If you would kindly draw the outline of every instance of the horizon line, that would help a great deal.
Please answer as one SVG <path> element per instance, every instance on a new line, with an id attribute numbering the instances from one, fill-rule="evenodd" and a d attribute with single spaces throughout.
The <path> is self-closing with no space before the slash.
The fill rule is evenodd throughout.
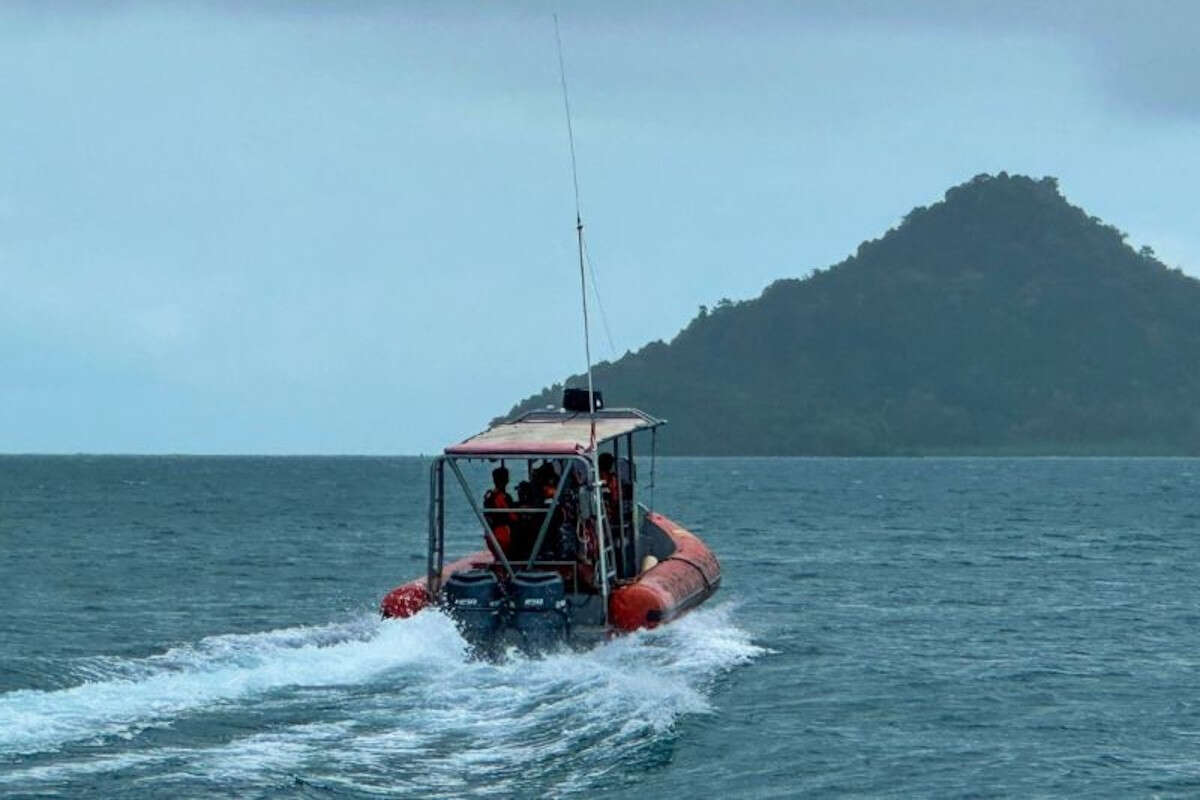
<path id="1" fill-rule="evenodd" d="M 716 455 L 694 454 L 657 454 L 660 459 L 690 458 L 721 459 L 844 459 L 882 460 L 887 459 L 966 459 L 970 458 L 1023 459 L 1200 459 L 1200 454 L 1160 453 L 1040 453 L 968 452 L 964 453 L 853 454 L 732 454 Z M 227 458 L 291 459 L 295 458 L 364 459 L 431 458 L 444 454 L 439 453 L 240 453 L 138 452 L 33 452 L 14 452 L 0 451 L 0 458 L 40 457 L 45 458 Z M 459 457 L 468 460 L 493 461 L 497 458 L 483 457 L 471 458 Z"/>

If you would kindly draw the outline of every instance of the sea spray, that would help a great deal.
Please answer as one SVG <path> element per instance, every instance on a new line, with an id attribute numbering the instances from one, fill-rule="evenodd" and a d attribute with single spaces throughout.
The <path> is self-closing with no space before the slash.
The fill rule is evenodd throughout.
<path id="1" fill-rule="evenodd" d="M 287 687 L 320 686 L 360 683 L 393 667 L 419 661 L 429 668 L 440 659 L 460 659 L 464 645 L 446 621 L 429 614 L 404 628 L 365 615 L 349 621 L 322 626 L 290 628 L 259 633 L 215 636 L 142 659 L 104 659 L 111 676 L 52 691 L 24 690 L 0 694 L 0 753 L 30 753 L 55 748 L 70 741 L 127 733 L 209 707 Z"/>
<path id="2" fill-rule="evenodd" d="M 514 653 L 497 664 L 472 660 L 451 622 L 439 612 L 424 612 L 409 620 L 381 621 L 366 615 L 327 625 L 212 637 L 141 659 L 95 659 L 91 671 L 105 663 L 109 675 L 57 691 L 18 691 L 0 695 L 0 757 L 59 753 L 53 765 L 34 764 L 0 776 L 0 786 L 34 788 L 46 782 L 109 772 L 138 777 L 143 785 L 188 776 L 214 786 L 282 787 L 298 774 L 319 785 L 326 781 L 367 791 L 413 791 L 431 795 L 470 792 L 484 784 L 505 792 L 552 783 L 563 793 L 611 770 L 654 742 L 669 740 L 681 715 L 709 713 L 711 682 L 719 674 L 764 652 L 733 622 L 733 607 L 728 604 L 698 611 L 669 626 L 616 639 L 586 652 L 563 652 L 532 660 Z M 228 740 L 163 747 L 150 733 L 168 728 L 193 730 L 229 716 L 263 721 Z"/>

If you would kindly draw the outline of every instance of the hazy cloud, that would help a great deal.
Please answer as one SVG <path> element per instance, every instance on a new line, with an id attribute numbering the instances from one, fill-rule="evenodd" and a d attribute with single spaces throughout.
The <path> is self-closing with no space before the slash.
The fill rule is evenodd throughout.
<path id="1" fill-rule="evenodd" d="M 390 452 L 426 450 L 471 431 L 515 400 L 581 367 L 570 182 L 549 4 L 28 2 L 0 9 L 0 144 L 10 156 L 0 170 L 0 450 L 102 450 Z M 1069 198 L 1191 271 L 1200 270 L 1195 74 L 1198 7 L 1185 3 L 831 3 L 581 4 L 560 8 L 576 118 L 584 208 L 618 353 L 674 334 L 704 302 L 755 295 L 771 280 L 833 263 L 948 187 L 984 170 L 1058 175 Z"/>

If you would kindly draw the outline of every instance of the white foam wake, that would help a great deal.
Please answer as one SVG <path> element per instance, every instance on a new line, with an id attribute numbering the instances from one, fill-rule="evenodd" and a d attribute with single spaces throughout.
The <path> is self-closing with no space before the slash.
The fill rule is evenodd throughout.
<path id="1" fill-rule="evenodd" d="M 408 620 L 382 622 L 368 616 L 344 624 L 215 637 L 150 658 L 109 663 L 110 676 L 58 691 L 21 691 L 0 695 L 0 754 L 42 753 L 37 764 L 0 777 L 0 785 L 26 785 L 104 771 L 134 771 L 141 782 L 201 775 L 224 786 L 277 785 L 299 773 L 316 782 L 374 792 L 445 795 L 541 792 L 570 793 L 626 761 L 633 751 L 670 733 L 683 715 L 710 713 L 712 681 L 721 673 L 764 652 L 732 620 L 729 605 L 699 610 L 662 629 L 625 636 L 585 653 L 565 652 L 534 660 L 513 656 L 499 664 L 467 660 L 465 645 L 447 618 L 428 611 Z M 137 733 L 152 725 L 172 725 L 210 711 L 239 714 L 247 733 L 231 741 L 198 740 L 168 747 L 141 746 Z M 103 744 L 103 752 L 74 748 L 56 759 L 52 751 L 80 742 Z M 281 711 L 277 723 L 251 723 Z"/>
<path id="2" fill-rule="evenodd" d="M 246 635 L 221 635 L 143 659 L 109 659 L 110 678 L 91 680 L 74 687 L 51 691 L 25 690 L 0 694 L 0 753 L 29 753 L 52 749 L 69 741 L 132 733 L 144 727 L 192 711 L 286 687 L 356 684 L 411 661 L 461 660 L 465 646 L 452 628 L 431 619 L 413 620 L 412 631 L 381 623 L 372 615 L 349 622 L 315 627 L 300 627 Z"/>

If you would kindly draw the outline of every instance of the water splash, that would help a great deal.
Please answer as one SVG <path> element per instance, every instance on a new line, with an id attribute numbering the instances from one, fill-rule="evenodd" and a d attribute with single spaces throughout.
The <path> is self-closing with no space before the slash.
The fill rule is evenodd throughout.
<path id="1" fill-rule="evenodd" d="M 699 610 L 672 625 L 623 637 L 584 653 L 564 652 L 533 660 L 513 654 L 501 663 L 472 662 L 450 620 L 432 611 L 404 621 L 381 621 L 370 615 L 326 626 L 291 628 L 254 634 L 216 636 L 145 659 L 93 659 L 87 682 L 57 691 L 16 691 L 0 695 L 0 758 L 19 769 L 0 776 L 0 785 L 30 786 L 100 772 L 128 773 L 144 780 L 192 781 L 189 789 L 307 784 L 363 791 L 415 792 L 432 796 L 479 792 L 582 791 L 612 770 L 671 738 L 684 715 L 710 713 L 712 685 L 719 675 L 764 653 L 732 619 L 732 607 Z M 215 720 L 237 718 L 240 735 L 222 739 L 205 734 Z M 148 732 L 170 728 L 177 743 L 164 746 Z"/>
<path id="2" fill-rule="evenodd" d="M 90 672 L 109 675 L 69 688 L 51 691 L 23 690 L 0 694 L 0 753 L 34 753 L 82 739 L 129 734 L 180 715 L 286 687 L 323 686 L 361 683 L 380 673 L 415 660 L 459 659 L 464 648 L 452 628 L 426 620 L 416 621 L 409 631 L 381 624 L 366 615 L 351 622 L 314 627 L 300 627 L 246 635 L 221 635 L 143 659 L 111 659 L 91 664 Z"/>

